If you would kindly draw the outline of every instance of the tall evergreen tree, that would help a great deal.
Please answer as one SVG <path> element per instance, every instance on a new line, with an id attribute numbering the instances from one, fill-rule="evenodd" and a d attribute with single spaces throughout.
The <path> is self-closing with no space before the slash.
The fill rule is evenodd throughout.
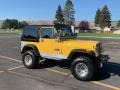
<path id="1" fill-rule="evenodd" d="M 106 27 L 110 27 L 111 25 L 111 14 L 107 6 L 108 5 L 105 5 L 102 10 L 101 12 L 100 19 L 100 26 L 102 29 Z"/>
<path id="2" fill-rule="evenodd" d="M 55 18 L 57 19 L 53 22 L 56 23 L 64 23 L 64 18 L 62 9 L 60 5 L 59 5 L 57 10 L 56 13 Z"/>
<path id="3" fill-rule="evenodd" d="M 99 26 L 100 22 L 100 18 L 101 10 L 99 8 L 96 13 L 95 20 L 95 26 Z"/>
<path id="4" fill-rule="evenodd" d="M 75 18 L 74 17 L 75 11 L 74 10 L 74 6 L 72 2 L 72 0 L 67 0 L 64 8 L 64 14 L 65 24 L 69 25 L 71 25 L 69 26 L 74 25 Z"/>

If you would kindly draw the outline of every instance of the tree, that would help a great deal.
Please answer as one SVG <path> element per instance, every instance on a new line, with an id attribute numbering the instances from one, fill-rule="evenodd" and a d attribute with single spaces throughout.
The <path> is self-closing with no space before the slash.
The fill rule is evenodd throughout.
<path id="1" fill-rule="evenodd" d="M 101 11 L 102 10 L 98 9 L 95 16 L 95 26 L 99 26 L 100 22 L 100 19 Z"/>
<path id="2" fill-rule="evenodd" d="M 7 28 L 11 29 L 11 20 L 9 19 L 5 19 L 7 20 L 3 21 L 2 28 L 5 29 L 9 29 Z"/>
<path id="3" fill-rule="evenodd" d="M 25 21 L 23 21 L 19 23 L 19 28 L 22 28 L 28 25 L 29 24 Z"/>
<path id="4" fill-rule="evenodd" d="M 20 28 L 19 27 L 19 21 L 15 19 L 12 19 L 11 22 L 11 28 L 16 29 Z"/>
<path id="5" fill-rule="evenodd" d="M 111 14 L 107 6 L 108 5 L 105 5 L 102 10 L 101 12 L 100 19 L 100 25 L 101 29 L 104 29 L 106 27 L 110 27 L 111 25 Z"/>
<path id="6" fill-rule="evenodd" d="M 74 25 L 75 18 L 74 17 L 75 12 L 73 6 L 74 8 L 74 6 L 71 0 L 67 0 L 64 8 L 64 12 L 63 15 L 64 13 L 65 24 L 69 25 L 71 25 L 69 26 Z"/>
<path id="7" fill-rule="evenodd" d="M 81 31 L 88 30 L 89 30 L 89 26 L 90 26 L 88 21 L 81 21 L 79 25 Z"/>
<path id="8" fill-rule="evenodd" d="M 56 13 L 55 18 L 57 19 L 53 22 L 56 23 L 64 23 L 64 18 L 62 9 L 60 5 L 59 5 L 57 10 Z"/>
<path id="9" fill-rule="evenodd" d="M 3 22 L 2 27 L 4 29 L 13 29 L 11 28 L 15 29 L 19 28 L 18 23 L 19 25 L 19 21 L 15 19 L 7 19 Z"/>
<path id="10" fill-rule="evenodd" d="M 120 27 L 120 19 L 117 24 L 117 27 Z"/>
<path id="11" fill-rule="evenodd" d="M 24 21 L 22 22 L 17 21 L 19 20 L 13 19 L 7 19 L 3 21 L 2 28 L 5 29 L 18 29 L 23 27 L 27 25 L 28 25 L 28 23 Z"/>

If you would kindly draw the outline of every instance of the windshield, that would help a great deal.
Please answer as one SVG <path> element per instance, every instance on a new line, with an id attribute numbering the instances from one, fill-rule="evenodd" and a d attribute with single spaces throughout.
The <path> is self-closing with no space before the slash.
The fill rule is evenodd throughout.
<path id="1" fill-rule="evenodd" d="M 73 34 L 71 28 L 63 27 L 64 28 L 60 28 L 58 31 L 59 34 L 61 38 L 72 38 L 73 36 Z"/>

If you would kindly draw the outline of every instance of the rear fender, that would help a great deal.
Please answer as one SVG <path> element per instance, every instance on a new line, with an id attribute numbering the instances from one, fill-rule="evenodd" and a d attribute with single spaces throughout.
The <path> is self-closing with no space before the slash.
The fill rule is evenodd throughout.
<path id="1" fill-rule="evenodd" d="M 22 54 L 27 51 L 30 50 L 34 50 L 35 51 L 35 55 L 40 57 L 40 54 L 36 46 L 32 45 L 27 45 L 25 46 L 24 46 L 21 52 Z"/>

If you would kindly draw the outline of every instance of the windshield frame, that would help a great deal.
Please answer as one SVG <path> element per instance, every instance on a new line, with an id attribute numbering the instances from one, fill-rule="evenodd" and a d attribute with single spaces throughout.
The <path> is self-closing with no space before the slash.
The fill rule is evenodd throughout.
<path id="1" fill-rule="evenodd" d="M 71 27 L 59 27 L 57 30 L 58 34 L 60 39 L 71 39 L 75 38 L 75 36 L 72 31 Z M 63 36 L 63 33 L 68 35 L 64 36 Z M 64 33 L 63 31 L 64 28 Z M 66 34 L 66 32 L 67 32 L 67 33 Z"/>

